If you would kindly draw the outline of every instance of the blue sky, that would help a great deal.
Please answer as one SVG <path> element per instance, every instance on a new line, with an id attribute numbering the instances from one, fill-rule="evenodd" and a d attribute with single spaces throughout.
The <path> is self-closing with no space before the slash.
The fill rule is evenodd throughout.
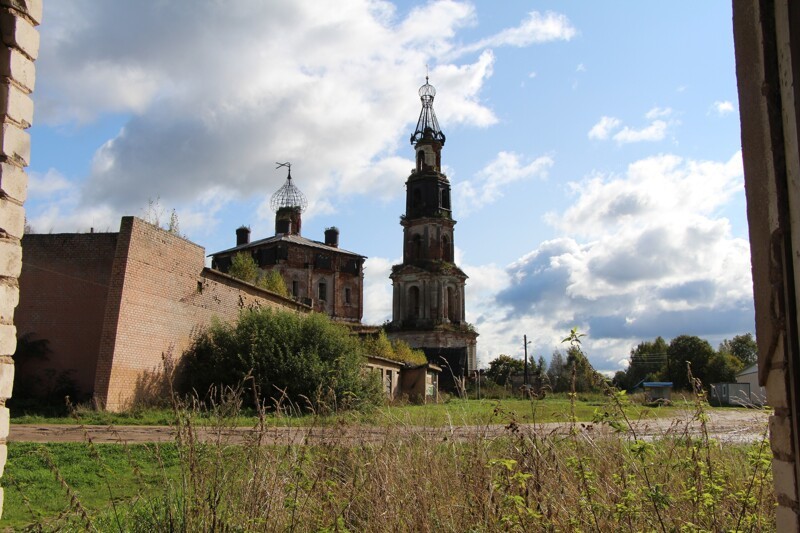
<path id="1" fill-rule="evenodd" d="M 754 329 L 730 8 L 727 2 L 676 2 L 666 6 L 642 2 L 372 2 L 364 0 L 277 2 L 240 1 L 228 6 L 209 0 L 158 2 L 80 0 L 46 3 L 37 73 L 28 220 L 38 232 L 115 231 L 123 214 L 143 215 L 150 199 L 158 199 L 166 214 L 176 208 L 183 232 L 210 253 L 233 245 L 235 228 L 246 223 L 257 239 L 275 232 L 268 199 L 286 177 L 275 161 L 292 161 L 294 182 L 311 200 L 303 224 L 303 236 L 321 240 L 325 226 L 340 227 L 342 247 L 367 255 L 365 322 L 380 323 L 391 317 L 390 267 L 401 256 L 405 181 L 414 161 L 409 139 L 419 112 L 418 89 L 428 71 L 437 92 L 434 107 L 447 138 L 442 160 L 452 184 L 457 260 L 468 275 L 466 316 L 480 331 L 478 353 L 484 364 L 501 352 L 520 356 L 523 334 L 533 341 L 533 353 L 548 356 L 573 325 L 588 333 L 585 347 L 595 367 L 606 372 L 620 368 L 632 345 L 658 335 L 698 334 L 714 342 Z"/>

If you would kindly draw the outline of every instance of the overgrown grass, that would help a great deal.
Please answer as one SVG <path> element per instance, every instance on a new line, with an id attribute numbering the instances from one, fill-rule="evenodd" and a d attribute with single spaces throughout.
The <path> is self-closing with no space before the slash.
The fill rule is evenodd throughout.
<path id="1" fill-rule="evenodd" d="M 541 400 L 528 400 L 519 398 L 476 400 L 462 400 L 454 398 L 444 403 L 423 405 L 403 404 L 388 405 L 365 411 L 353 411 L 324 416 L 305 413 L 268 410 L 265 414 L 265 423 L 269 426 L 279 426 L 336 425 L 344 423 L 359 423 L 383 426 L 406 426 L 483 425 L 489 423 L 505 423 L 504 419 L 497 419 L 496 415 L 499 411 L 521 423 L 546 422 L 563 422 L 569 419 L 570 400 L 568 393 L 551 395 Z M 112 413 L 79 406 L 68 416 L 53 416 L 48 413 L 40 414 L 35 410 L 25 412 L 11 411 L 11 424 L 74 424 L 78 422 L 89 425 L 173 425 L 177 419 L 173 409 L 159 408 L 142 409 L 120 413 Z M 608 401 L 600 394 L 578 394 L 575 404 L 574 415 L 578 421 L 591 421 L 597 408 Z M 627 415 L 634 419 L 670 416 L 676 412 L 676 407 L 648 407 L 632 404 L 625 407 Z M 240 426 L 252 426 L 259 420 L 255 409 L 245 409 L 239 411 L 229 423 Z M 204 425 L 213 424 L 215 420 L 213 412 L 197 411 L 194 416 L 196 424 Z"/>
<path id="2" fill-rule="evenodd" d="M 614 394 L 596 413 L 596 418 L 619 432 L 596 436 L 576 422 L 581 402 L 570 396 L 563 433 L 544 433 L 520 424 L 510 411 L 501 415 L 508 426 L 502 435 L 484 439 L 479 433 L 460 439 L 448 438 L 448 431 L 426 432 L 412 424 L 389 425 L 382 439 L 352 438 L 314 439 L 314 427 L 306 428 L 307 445 L 286 446 L 264 445 L 269 430 L 262 412 L 248 441 L 230 442 L 226 432 L 239 403 L 222 404 L 214 410 L 216 429 L 205 442 L 198 437 L 194 412 L 183 408 L 175 410 L 176 444 L 168 446 L 29 445 L 11 444 L 9 465 L 3 482 L 6 487 L 6 514 L 0 526 L 20 526 L 29 517 L 43 530 L 201 531 L 210 530 L 263 531 L 612 531 L 772 531 L 775 507 L 767 437 L 755 443 L 738 445 L 716 443 L 705 430 L 706 405 L 698 400 L 688 421 L 651 440 L 636 434 L 625 395 Z M 700 432 L 690 431 L 688 423 L 700 426 Z M 24 514 L 25 499 L 34 513 Z"/>

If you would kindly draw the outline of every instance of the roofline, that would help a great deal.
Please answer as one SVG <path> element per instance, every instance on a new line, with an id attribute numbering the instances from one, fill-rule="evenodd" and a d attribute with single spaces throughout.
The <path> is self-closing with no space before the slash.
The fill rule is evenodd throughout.
<path id="1" fill-rule="evenodd" d="M 263 244 L 267 244 L 271 242 L 276 242 L 283 241 L 287 234 L 279 234 L 269 237 L 213 253 L 207 255 L 207 257 L 212 257 L 221 254 L 229 253 L 237 251 L 241 251 Z M 312 248 L 319 246 L 332 252 L 336 252 L 365 259 L 368 257 L 342 248 L 330 246 L 322 242 L 309 239 L 298 235 L 299 238 L 314 244 L 313 245 L 301 242 L 297 242 L 286 240 L 286 242 L 292 242 L 300 246 L 304 246 Z"/>

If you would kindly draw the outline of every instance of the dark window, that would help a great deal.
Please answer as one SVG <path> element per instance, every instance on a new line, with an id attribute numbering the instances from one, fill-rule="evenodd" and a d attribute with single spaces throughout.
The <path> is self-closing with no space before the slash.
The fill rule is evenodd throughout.
<path id="1" fill-rule="evenodd" d="M 424 161 L 424 154 L 422 150 L 417 151 L 417 170 L 421 172 L 422 168 Z"/>
<path id="2" fill-rule="evenodd" d="M 344 297 L 346 305 L 351 303 L 351 289 L 349 288 L 345 288 L 344 291 Z"/>
<path id="3" fill-rule="evenodd" d="M 299 282 L 295 280 L 293 281 L 292 282 L 292 294 L 295 298 L 299 296 Z"/>
<path id="4" fill-rule="evenodd" d="M 420 259 L 422 255 L 422 246 L 421 237 L 419 234 L 415 234 L 412 238 L 412 259 Z"/>
<path id="5" fill-rule="evenodd" d="M 419 207 L 422 202 L 422 194 L 420 189 L 419 188 L 415 188 L 413 192 L 412 201 L 412 207 Z"/>
<path id="6" fill-rule="evenodd" d="M 331 270 L 332 264 L 331 257 L 323 254 L 317 254 L 315 258 L 315 265 L 314 263 L 315 268 L 320 269 Z"/>
<path id="7" fill-rule="evenodd" d="M 449 238 L 446 235 L 442 237 L 442 258 L 444 261 L 451 262 L 452 258 L 450 242 Z"/>
<path id="8" fill-rule="evenodd" d="M 408 318 L 413 319 L 419 318 L 419 304 L 420 298 L 419 289 L 417 286 L 413 286 L 409 289 L 408 300 Z"/>
<path id="9" fill-rule="evenodd" d="M 325 282 L 320 282 L 318 286 L 318 299 L 321 301 L 326 301 L 327 299 L 327 286 Z"/>
<path id="10" fill-rule="evenodd" d="M 442 207 L 446 209 L 450 209 L 450 195 L 448 190 L 444 189 L 441 192 L 441 203 Z"/>

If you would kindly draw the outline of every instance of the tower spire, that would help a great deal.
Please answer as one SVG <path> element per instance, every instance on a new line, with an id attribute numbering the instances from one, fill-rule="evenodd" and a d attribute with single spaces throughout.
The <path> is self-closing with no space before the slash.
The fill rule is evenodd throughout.
<path id="1" fill-rule="evenodd" d="M 425 76 L 426 83 L 420 87 L 419 92 L 422 107 L 416 128 L 410 139 L 411 144 L 415 144 L 423 139 L 428 140 L 435 140 L 444 145 L 446 138 L 439 126 L 433 107 L 433 103 L 436 93 L 435 87 L 430 84 L 428 75 Z"/>

